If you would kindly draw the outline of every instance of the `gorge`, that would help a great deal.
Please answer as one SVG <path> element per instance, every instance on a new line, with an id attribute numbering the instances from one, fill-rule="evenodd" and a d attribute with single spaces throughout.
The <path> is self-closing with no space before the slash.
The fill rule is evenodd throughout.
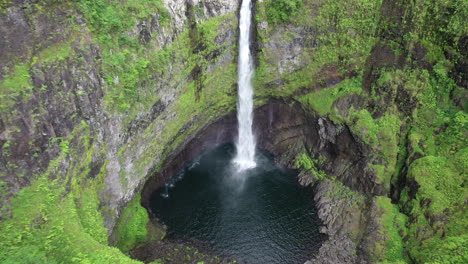
<path id="1" fill-rule="evenodd" d="M 251 3 L 250 41 L 242 42 L 239 22 L 242 4 L 240 0 L 86 0 L 68 1 L 46 0 L 0 0 L 0 263 L 234 263 L 237 257 L 200 244 L 174 239 L 173 229 L 152 206 L 152 197 L 190 164 L 217 147 L 227 147 L 231 156 L 243 144 L 249 161 L 245 167 L 253 167 L 253 157 L 267 155 L 278 168 L 291 173 L 284 190 L 269 189 L 264 195 L 287 192 L 289 198 L 305 192 L 314 215 L 309 217 L 315 224 L 308 230 L 304 211 L 298 215 L 295 232 L 279 235 L 301 238 L 314 246 L 301 253 L 289 248 L 274 260 L 287 256 L 294 263 L 468 263 L 467 188 L 468 146 L 467 141 L 468 33 L 465 1 L 349 0 L 256 0 Z M 237 103 L 242 85 L 240 65 L 252 65 L 245 78 L 255 89 L 255 95 L 247 93 L 247 104 Z M 255 190 L 261 192 L 269 177 L 252 177 L 247 180 L 262 182 Z M 175 184 L 173 191 L 186 179 L 192 185 L 205 183 L 187 177 Z M 249 47 L 251 54 L 246 57 L 240 46 Z M 248 125 L 238 132 L 238 122 Z M 240 104 L 249 106 L 242 115 Z"/>

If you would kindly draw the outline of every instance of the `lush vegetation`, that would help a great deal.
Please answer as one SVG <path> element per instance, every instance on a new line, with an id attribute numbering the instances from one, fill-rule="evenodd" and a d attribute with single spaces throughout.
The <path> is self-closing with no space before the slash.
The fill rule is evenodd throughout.
<path id="1" fill-rule="evenodd" d="M 404 263 L 408 255 L 419 263 L 467 263 L 466 232 L 467 217 L 464 202 L 467 198 L 466 183 L 467 153 L 467 126 L 466 93 L 456 82 L 467 78 L 456 74 L 456 63 L 466 59 L 462 38 L 468 34 L 466 17 L 462 15 L 468 13 L 468 5 L 462 1 L 450 1 L 399 3 L 403 8 L 399 17 L 402 21 L 389 16 L 393 11 L 381 6 L 381 1 L 303 1 L 303 6 L 295 15 L 292 24 L 304 26 L 312 25 L 318 36 L 311 48 L 304 49 L 302 56 L 305 63 L 291 72 L 280 73 L 277 68 L 278 62 L 276 54 L 265 52 L 260 54 L 260 66 L 257 70 L 256 82 L 260 96 L 294 96 L 307 108 L 338 123 L 344 123 L 364 142 L 372 147 L 374 155 L 368 165 L 373 169 L 379 183 L 388 188 L 393 184 L 400 184 L 405 176 L 409 184 L 413 181 L 420 187 L 416 190 L 405 187 L 396 206 L 382 198 L 377 202 L 383 213 L 381 220 L 382 233 L 388 240 L 389 245 L 380 245 L 379 252 L 386 258 L 377 260 L 386 263 Z M 372 47 L 389 50 L 387 58 L 402 58 L 400 63 L 393 61 L 369 70 L 365 64 L 372 63 Z M 296 166 L 314 171 L 316 163 L 306 153 L 296 157 Z M 264 42 L 278 42 L 274 26 L 259 31 L 259 37 Z M 259 20 L 268 20 L 272 18 L 268 0 L 265 5 L 259 5 Z M 342 80 L 337 84 L 323 88 L 327 75 L 333 78 L 340 75 Z M 363 89 L 370 70 L 375 78 L 369 92 Z M 300 39 L 299 35 L 290 32 L 280 37 L 287 40 Z M 424 51 L 424 58 L 417 60 L 412 55 L 421 47 Z M 271 80 L 280 80 L 285 84 L 271 90 Z M 397 227 L 390 223 L 396 219 L 400 219 Z M 417 191 L 414 198 L 408 194 Z M 399 212 L 405 213 L 408 217 L 403 217 Z"/>
<path id="2" fill-rule="evenodd" d="M 160 0 L 147 0 L 141 1 L 135 0 L 118 2 L 107 0 L 79 0 L 78 6 L 85 17 L 98 42 L 103 49 L 102 60 L 102 65 L 108 90 L 106 94 L 109 106 L 121 111 L 128 110 L 134 103 L 142 101 L 145 97 L 138 89 L 144 81 L 150 79 L 152 74 L 150 69 L 158 69 L 157 65 L 154 65 L 154 58 L 160 58 L 153 53 L 148 54 L 143 44 L 139 38 L 130 33 L 134 28 L 137 21 L 150 21 L 156 13 L 161 26 L 167 24 L 170 18 L 168 12 L 165 8 Z"/>
<path id="3" fill-rule="evenodd" d="M 378 208 L 377 211 L 382 215 L 379 220 L 380 220 L 381 229 L 378 230 L 379 235 L 383 236 L 382 244 L 377 244 L 374 250 L 377 256 L 388 262 L 396 262 L 401 261 L 404 257 L 404 245 L 403 238 L 406 234 L 406 225 L 407 217 L 399 211 L 399 206 L 392 204 L 390 198 L 380 196 L 375 199 L 375 202 Z"/>
<path id="4" fill-rule="evenodd" d="M 106 172 L 104 165 L 94 180 L 87 177 L 90 170 L 90 165 L 93 160 L 93 153 L 100 152 L 91 143 L 89 136 L 89 127 L 84 121 L 75 131 L 72 138 L 79 136 L 81 143 L 73 149 L 68 148 L 68 153 L 63 152 L 59 157 L 51 162 L 48 170 L 44 173 L 29 187 L 23 188 L 11 202 L 12 217 L 0 222 L 0 262 L 13 264 L 24 263 L 137 263 L 121 253 L 119 249 L 109 247 L 107 241 L 107 230 L 104 226 L 102 212 L 99 208 L 100 199 L 99 194 L 104 186 L 104 179 Z M 82 158 L 73 160 L 68 173 L 63 173 L 63 162 L 73 156 Z M 75 155 L 78 153 L 85 153 L 85 155 Z"/>
<path id="5" fill-rule="evenodd" d="M 134 199 L 127 204 L 122 212 L 114 229 L 114 234 L 116 242 L 116 246 L 123 252 L 127 252 L 143 244 L 153 240 L 161 240 L 165 234 L 163 230 L 159 230 L 150 222 L 147 210 L 140 205 L 140 196 L 136 195 Z"/>
<path id="6" fill-rule="evenodd" d="M 362 76 L 354 78 L 346 79 L 332 87 L 308 93 L 300 97 L 299 96 L 299 101 L 304 105 L 312 109 L 318 113 L 322 116 L 328 115 L 335 121 L 339 122 L 342 117 L 341 117 L 333 106 L 336 100 L 344 96 L 351 95 L 360 95 L 362 91 Z M 320 100 L 316 100 L 316 98 L 320 98 Z"/>
<path id="7" fill-rule="evenodd" d="M 294 17 L 298 12 L 302 6 L 304 0 L 276 0 L 274 1 L 270 1 L 267 6 L 267 14 L 268 22 L 273 23 L 278 23 L 290 21 L 294 19 Z"/>
<path id="8" fill-rule="evenodd" d="M 29 66 L 25 64 L 19 64 L 14 67 L 13 72 L 6 72 L 6 75 L 3 80 L 0 80 L 0 102 L 1 100 L 0 108 L 0 113 L 7 111 L 13 107 L 16 99 L 20 96 L 27 96 L 30 94 L 28 93 L 33 87 L 31 82 L 29 70 Z"/>
<path id="9" fill-rule="evenodd" d="M 95 43 L 102 49 L 101 66 L 106 85 L 104 99 L 110 109 L 130 113 L 126 118 L 131 119 L 160 99 L 153 86 L 146 86 L 155 79 L 181 84 L 175 94 L 178 99 L 172 109 L 178 116 L 168 121 L 160 139 L 155 141 L 152 126 L 141 137 L 149 137 L 147 150 L 134 161 L 141 175 L 144 167 L 153 166 L 155 153 L 170 151 L 163 146 L 175 147 L 188 134 L 198 128 L 184 129 L 185 124 L 202 112 L 208 113 L 205 119 L 213 118 L 221 111 L 235 107 L 234 87 L 236 67 L 228 60 L 202 79 L 203 93 L 194 81 L 186 78 L 197 64 L 206 72 L 209 64 L 216 62 L 217 57 L 233 50 L 227 43 L 216 44 L 215 38 L 224 31 L 222 27 L 234 27 L 234 14 L 199 23 L 194 36 L 187 29 L 170 45 L 160 48 L 153 34 L 150 43 L 143 42 L 137 37 L 130 37 L 137 20 L 151 19 L 156 14 L 162 27 L 170 19 L 159 1 L 128 1 L 116 4 L 110 1 L 78 1 L 77 4 L 93 34 Z M 162 234 L 148 225 L 147 211 L 139 205 L 138 199 L 133 199 L 124 209 L 115 229 L 114 242 L 118 248 L 109 247 L 108 231 L 104 226 L 104 219 L 116 213 L 102 204 L 105 187 L 104 180 L 107 174 L 105 161 L 97 176 L 91 176 L 91 167 L 103 157 L 107 146 L 97 145 L 85 121 L 70 137 L 59 137 L 51 139 L 50 144 L 62 153 L 51 162 L 48 171 L 40 175 L 30 177 L 32 185 L 21 190 L 11 201 L 9 208 L 12 212 L 11 217 L 1 222 L 0 263 L 138 263 L 121 253 L 140 245 L 143 241 L 161 239 Z M 12 108 L 16 100 L 32 88 L 30 73 L 37 64 L 56 67 L 76 53 L 69 43 L 73 39 L 54 44 L 36 54 L 29 63 L 17 65 L 1 82 L 2 107 L 6 110 Z M 1 181 L 0 188 L 2 197 L 8 193 L 8 183 Z M 121 170 L 122 187 L 127 188 L 126 171 Z M 126 151 L 132 151 L 132 145 L 124 145 L 118 154 L 124 155 Z M 7 142 L 2 147 L 6 151 L 11 145 Z M 169 71 L 171 64 L 177 65 L 173 72 Z M 39 91 L 51 89 L 48 87 L 39 87 Z M 84 30 L 74 24 L 74 30 Z M 80 31 L 73 34 L 80 37 Z M 203 49 L 194 52 L 201 45 Z"/>
<path id="10" fill-rule="evenodd" d="M 382 1 L 357 0 L 341 1 L 318 1 L 304 0 L 293 17 L 292 24 L 308 29 L 309 33 L 290 31 L 282 32 L 278 37 L 275 25 L 258 31 L 260 41 L 267 42 L 281 43 L 286 40 L 291 41 L 305 39 L 303 52 L 299 55 L 303 64 L 294 66 L 291 72 L 287 71 L 280 74 L 278 67 L 279 61 L 276 53 L 282 51 L 265 49 L 259 55 L 260 64 L 256 71 L 255 81 L 256 85 L 256 94 L 260 96 L 289 96 L 296 93 L 304 93 L 324 84 L 326 80 L 324 78 L 327 72 L 335 72 L 344 79 L 349 76 L 360 76 L 365 70 L 365 63 L 377 38 L 375 34 L 380 17 L 379 9 Z M 258 20 L 268 20 L 271 12 L 270 5 L 282 1 L 266 1 L 266 3 L 258 3 Z M 282 80 L 285 84 L 275 89 L 268 89 L 273 80 Z M 310 15 L 318 13 L 316 17 Z"/>
<path id="11" fill-rule="evenodd" d="M 404 10 L 398 21 L 385 17 L 390 11 L 381 6 L 383 1 L 362 0 L 324 1 L 302 0 L 271 0 L 258 3 L 257 23 L 268 21 L 268 27 L 259 27 L 258 37 L 261 44 L 303 41 L 302 31 L 280 30 L 284 27 L 305 27 L 310 38 L 304 38 L 304 47 L 298 57 L 299 64 L 279 70 L 280 56 L 267 48 L 260 51 L 255 79 L 258 105 L 273 97 L 294 98 L 307 110 L 329 118 L 334 122 L 349 127 L 356 137 L 372 149 L 369 166 L 375 175 L 375 180 L 392 198 L 377 196 L 373 201 L 379 216 L 378 235 L 384 238 L 374 249 L 375 260 L 384 263 L 403 263 L 410 258 L 417 263 L 468 263 L 468 216 L 466 211 L 468 154 L 468 119 L 465 87 L 460 85 L 467 77 L 460 74 L 460 62 L 467 59 L 462 41 L 468 34 L 467 20 L 468 4 L 463 0 L 421 1 L 399 2 Z M 91 33 L 94 44 L 99 47 L 101 54 L 97 60 L 104 82 L 104 100 L 111 115 L 125 113 L 125 119 L 130 120 L 147 111 L 166 94 L 162 86 L 171 90 L 174 102 L 167 111 L 174 113 L 161 123 L 149 124 L 134 142 L 145 142 L 145 150 L 132 162 L 142 175 L 151 169 L 158 170 L 162 161 L 153 169 L 152 164 L 155 153 L 163 157 L 209 120 L 235 108 L 236 65 L 230 60 L 221 62 L 217 59 L 229 53 L 235 54 L 235 44 L 218 42 L 218 37 L 236 25 L 234 14 L 199 22 L 200 18 L 192 17 L 193 28 L 188 28 L 166 45 L 159 43 L 157 34 L 163 29 L 171 30 L 170 17 L 161 0 L 125 1 L 95 0 L 79 0 L 69 4 L 83 14 L 86 26 L 73 25 L 74 32 L 69 39 L 36 51 L 29 62 L 19 61 L 5 72 L 0 84 L 0 114 L 8 113 L 14 115 L 13 107 L 21 100 L 27 103 L 34 89 L 45 92 L 49 87 L 33 87 L 31 77 L 36 65 L 60 66 L 78 53 L 72 46 L 78 35 Z M 89 177 L 92 164 L 105 156 L 106 148 L 94 144 L 87 122 L 82 121 L 74 131 L 72 136 L 51 138 L 49 144 L 61 154 L 50 162 L 48 169 L 40 175 L 30 176 L 31 186 L 24 188 L 12 198 L 8 206 L 12 216 L 0 222 L 0 263 L 138 263 L 121 253 L 149 240 L 161 239 L 161 234 L 148 228 L 148 213 L 140 206 L 138 194 L 123 210 L 115 229 L 115 248 L 108 246 L 108 231 L 104 226 L 105 215 L 111 213 L 111 209 L 100 207 L 107 171 L 105 161 L 94 178 Z M 335 180 L 320 169 L 325 160 L 309 150 L 296 156 L 295 165 L 311 174 L 318 180 Z M 339 190 L 332 194 L 354 203 L 354 198 L 361 195 L 338 182 Z M 373 48 L 383 48 L 387 56 L 398 59 L 373 66 Z M 147 36 L 140 36 L 136 25 L 151 24 L 154 20 L 158 27 Z M 121 158 L 136 151 L 136 143 L 122 144 L 118 153 Z M 0 196 L 7 196 L 9 185 L 0 180 Z M 12 1 L 0 0 L 0 16 Z M 3 153 L 10 153 L 11 143 L 8 139 L 2 146 Z M 61 1 L 40 1 L 36 10 L 47 9 L 47 3 Z M 126 188 L 126 170 L 121 170 L 122 186 Z M 155 141 L 154 131 L 161 132 Z"/>
<path id="12" fill-rule="evenodd" d="M 296 158 L 295 165 L 297 169 L 302 169 L 312 174 L 315 179 L 319 180 L 323 180 L 326 176 L 325 172 L 319 169 L 319 165 L 320 166 L 324 164 L 325 160 L 324 158 L 316 159 L 312 159 L 305 153 L 300 153 Z"/>

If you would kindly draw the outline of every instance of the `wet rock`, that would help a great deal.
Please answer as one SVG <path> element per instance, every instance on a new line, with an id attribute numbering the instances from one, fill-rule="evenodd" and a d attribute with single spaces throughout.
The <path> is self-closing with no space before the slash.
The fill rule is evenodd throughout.
<path id="1" fill-rule="evenodd" d="M 360 263 L 364 264 L 367 262 L 361 262 L 356 255 L 356 244 L 348 237 L 344 236 L 342 237 L 337 237 L 332 240 L 328 240 L 322 245 L 317 256 L 313 259 L 304 264 L 345 264 Z"/>
<path id="2" fill-rule="evenodd" d="M 321 247 L 317 256 L 309 262 L 313 263 L 367 263 L 366 260 L 358 256 L 358 247 L 363 233 L 366 228 L 366 199 L 360 194 L 346 191 L 340 183 L 330 180 L 325 180 L 318 183 L 315 189 L 315 199 L 319 217 L 323 222 L 324 226 L 321 228 L 321 232 L 327 235 L 328 239 Z"/>

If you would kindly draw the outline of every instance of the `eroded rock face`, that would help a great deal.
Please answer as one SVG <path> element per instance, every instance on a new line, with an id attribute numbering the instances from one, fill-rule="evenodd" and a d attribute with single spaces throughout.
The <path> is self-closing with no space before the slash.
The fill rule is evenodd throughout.
<path id="1" fill-rule="evenodd" d="M 190 21 L 188 19 L 189 9 L 193 8 L 197 5 L 196 20 L 197 24 L 207 20 L 207 19 L 232 13 L 236 12 L 240 4 L 240 0 L 209 0 L 205 1 L 195 0 L 163 0 L 164 4 L 171 16 L 173 27 L 168 30 L 161 27 L 158 24 L 154 24 L 154 28 L 157 33 L 162 35 L 160 36 L 161 43 L 167 44 L 179 34 L 183 32 Z"/>
<path id="2" fill-rule="evenodd" d="M 7 144 L 9 148 L 0 148 L 0 160 L 9 160 L 0 164 L 0 180 L 6 183 L 8 197 L 1 197 L 4 204 L 11 194 L 30 184 L 30 181 L 45 171 L 50 161 L 58 157 L 63 149 L 80 144 L 80 133 L 71 142 L 66 141 L 74 131 L 85 122 L 95 150 L 90 150 L 92 178 L 101 171 L 105 171 L 105 188 L 100 195 L 105 209 L 105 225 L 111 231 L 122 206 L 132 198 L 166 153 L 165 149 L 174 139 L 163 133 L 168 123 L 179 118 L 175 104 L 192 80 L 186 73 L 186 57 L 195 54 L 189 46 L 186 51 L 178 51 L 181 58 L 172 60 L 164 73 L 156 74 L 151 84 L 142 83 L 138 90 L 159 95 L 149 107 L 140 111 L 131 119 L 124 113 L 117 112 L 103 102 L 108 88 L 101 67 L 102 51 L 89 29 L 86 21 L 75 5 L 45 2 L 41 10 L 35 5 L 38 1 L 15 1 L 0 13 L 0 43 L 2 50 L 0 57 L 0 80 L 18 64 L 24 64 L 30 79 L 26 96 L 19 96 L 13 100 L 15 112 L 0 112 L 0 146 Z M 129 37 L 138 39 L 143 47 L 151 40 L 151 48 L 161 49 L 173 45 L 184 31 L 188 31 L 191 20 L 201 23 L 218 16 L 232 14 L 221 27 L 214 44 L 221 46 L 207 61 L 206 72 L 210 73 L 219 68 L 226 67 L 233 63 L 236 38 L 237 21 L 234 14 L 239 6 L 240 1 L 164 1 L 171 18 L 167 25 L 159 25 L 158 14 L 136 24 L 134 28 L 125 32 Z M 76 160 L 76 156 L 70 156 L 60 162 L 61 174 L 53 177 L 65 177 Z M 200 116 L 190 122 L 194 124 L 203 124 L 207 119 Z M 187 10 L 196 6 L 198 12 L 192 18 Z M 136 164 L 138 158 L 150 156 L 152 160 Z M 162 137 L 161 143 L 156 142 L 153 149 L 148 148 L 147 142 L 153 142 Z M 63 50 L 68 53 L 63 58 L 54 56 Z M 119 84 L 121 76 L 113 76 L 113 82 Z M 85 155 L 85 153 L 75 153 L 72 155 Z M 182 136 L 175 130 L 175 136 Z M 194 39 L 194 45 L 200 40 Z M 60 146 L 61 141 L 67 143 Z"/>
<path id="3" fill-rule="evenodd" d="M 349 193 L 341 186 L 335 182 L 329 180 L 319 181 L 315 188 L 315 198 L 316 206 L 319 208 L 318 213 L 325 226 L 320 231 L 328 235 L 329 240 L 324 243 L 320 249 L 318 255 L 310 262 L 315 263 L 367 263 L 367 256 L 363 256 L 358 247 L 363 238 L 363 234 L 367 228 L 366 224 L 369 220 L 367 205 L 367 200 L 365 197 L 355 193 Z"/>
<path id="4" fill-rule="evenodd" d="M 22 66 L 27 70 L 19 77 L 25 79 L 26 87 L 22 87 L 23 91 L 15 91 L 20 95 L 10 101 L 15 108 L 9 111 L 1 110 L 0 115 L 0 145 L 8 143 L 8 148 L 1 148 L 0 158 L 6 161 L 0 164 L 0 178 L 15 192 L 29 184 L 30 180 L 44 172 L 51 160 L 57 157 L 60 152 L 57 144 L 70 135 L 74 128 L 80 124 L 80 119 L 87 120 L 92 123 L 96 121 L 103 95 L 100 65 L 96 60 L 100 55 L 100 48 L 91 42 L 91 34 L 86 28 L 82 28 L 79 35 L 71 36 L 70 29 L 72 25 L 70 18 L 77 11 L 67 6 L 57 8 L 51 5 L 48 15 L 33 9 L 26 9 L 27 2 L 17 1 L 0 16 L 0 45 L 2 49 L 0 56 L 0 81 L 5 77 L 5 73 L 16 71 Z M 66 58 L 54 61 L 38 61 L 29 69 L 30 60 L 46 57 L 43 53 L 56 48 L 63 41 L 67 41 L 63 48 L 80 60 Z M 78 15 L 75 22 L 79 25 L 82 18 Z M 6 102 L 10 96 L 4 96 L 2 104 Z"/>
<path id="5" fill-rule="evenodd" d="M 269 58 L 268 64 L 274 65 L 280 75 L 290 73 L 304 66 L 309 61 L 303 55 L 304 49 L 309 49 L 317 46 L 316 33 L 313 28 L 291 25 L 286 25 L 279 27 L 268 26 L 266 22 L 258 25 L 259 29 L 264 30 L 272 29 L 269 36 L 270 38 L 268 42 L 260 45 L 260 47 L 268 54 L 264 54 Z"/>

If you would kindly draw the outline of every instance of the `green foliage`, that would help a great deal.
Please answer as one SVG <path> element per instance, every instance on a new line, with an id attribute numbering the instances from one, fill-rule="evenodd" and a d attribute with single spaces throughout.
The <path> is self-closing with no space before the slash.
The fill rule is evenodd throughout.
<path id="1" fill-rule="evenodd" d="M 412 163 L 407 176 L 416 180 L 420 186 L 418 192 L 418 196 L 421 200 L 426 199 L 431 199 L 427 209 L 433 214 L 442 214 L 445 209 L 450 208 L 455 202 L 462 202 L 467 196 L 463 185 L 467 178 L 465 178 L 468 165 L 468 147 L 455 154 L 459 159 L 447 160 L 447 158 L 441 157 L 427 156 L 419 159 Z M 457 160 L 461 160 L 455 164 L 453 163 Z"/>
<path id="2" fill-rule="evenodd" d="M 300 102 L 316 111 L 319 115 L 324 116 L 332 112 L 332 107 L 334 102 L 340 97 L 352 94 L 360 94 L 362 90 L 361 85 L 361 78 L 353 78 L 344 80 L 337 85 L 333 87 L 328 87 L 321 90 L 309 93 L 299 98 Z"/>
<path id="3" fill-rule="evenodd" d="M 407 262 L 402 260 L 397 260 L 399 261 L 388 261 L 378 262 L 378 264 L 407 264 Z"/>
<path id="4" fill-rule="evenodd" d="M 139 39 L 130 35 L 129 31 L 133 29 L 138 21 L 151 19 L 152 15 L 158 14 L 159 22 L 163 25 L 167 23 L 170 17 L 161 0 L 145 0 L 141 1 L 133 0 L 116 3 L 109 0 L 79 0 L 78 6 L 84 15 L 103 50 L 102 65 L 108 90 L 106 94 L 106 101 L 108 106 L 121 111 L 125 111 L 132 107 L 134 103 L 142 100 L 141 96 L 138 90 L 142 83 L 150 78 L 153 73 L 151 71 L 153 58 L 160 58 L 157 56 L 153 56 L 154 51 L 149 53 L 145 50 L 143 45 L 139 43 Z"/>
<path id="5" fill-rule="evenodd" d="M 464 263 L 468 255 L 466 244 L 466 236 L 465 232 L 468 228 L 468 213 L 462 207 L 468 196 L 466 189 L 466 172 L 468 168 L 468 150 L 467 146 L 456 153 L 447 157 L 435 156 L 425 156 L 412 163 L 408 172 L 409 179 L 416 181 L 419 186 L 415 199 L 409 199 L 406 195 L 402 195 L 402 202 L 411 216 L 408 245 L 411 256 L 420 263 Z M 404 190 L 403 194 L 408 192 Z"/>
<path id="6" fill-rule="evenodd" d="M 71 40 L 66 42 L 62 42 L 54 44 L 41 51 L 36 57 L 33 57 L 31 64 L 32 65 L 36 64 L 36 62 L 46 63 L 63 61 L 64 60 L 72 55 L 74 51 L 72 47 L 72 42 L 74 39 Z"/>
<path id="7" fill-rule="evenodd" d="M 96 235 L 88 234 L 89 229 L 94 233 L 101 232 L 97 237 L 107 238 L 106 230 L 103 226 L 102 217 L 97 212 L 98 203 L 94 203 L 94 206 L 89 208 L 91 212 L 85 216 L 97 217 L 87 221 L 96 221 L 99 225 L 86 228 L 77 220 L 80 219 L 71 195 L 63 196 L 65 189 L 56 181 L 50 182 L 47 177 L 42 177 L 31 186 L 23 189 L 14 200 L 12 204 L 13 212 L 13 218 L 4 220 L 0 225 L 2 229 L 0 246 L 1 250 L 0 259 L 2 263 L 119 263 L 135 263 L 115 249 L 109 247 L 101 239 L 95 240 Z M 27 257 L 21 256 L 19 252 L 23 252 L 28 249 Z"/>
<path id="8" fill-rule="evenodd" d="M 304 169 L 312 174 L 316 179 L 321 180 L 325 178 L 326 177 L 326 173 L 318 168 L 318 166 L 322 165 L 325 161 L 324 159 L 316 160 L 312 159 L 305 153 L 301 153 L 300 155 L 299 153 L 295 160 L 295 167 L 298 169 Z"/>
<path id="9" fill-rule="evenodd" d="M 267 14 L 268 22 L 273 24 L 278 23 L 283 23 L 292 20 L 297 13 L 303 5 L 303 0 L 272 0 L 267 5 Z"/>
<path id="10" fill-rule="evenodd" d="M 68 154 L 70 150 L 69 143 L 67 140 L 62 140 L 59 145 L 60 148 L 63 153 Z"/>
<path id="11" fill-rule="evenodd" d="M 387 114 L 377 119 L 373 119 L 371 114 L 365 109 L 354 113 L 350 116 L 350 120 L 354 120 L 354 124 L 351 126 L 351 130 L 362 140 L 367 144 L 371 145 L 376 152 L 377 156 L 385 162 L 378 164 L 371 164 L 375 171 L 377 176 L 381 183 L 385 184 L 386 187 L 390 184 L 391 177 L 394 172 L 397 160 L 399 135 L 401 122 L 399 118 L 392 114 Z"/>
<path id="12" fill-rule="evenodd" d="M 80 136 L 81 140 L 79 145 L 75 146 L 83 155 L 72 162 L 67 172 L 62 172 L 61 165 L 67 156 L 64 152 L 56 159 L 50 162 L 48 169 L 28 187 L 23 188 L 11 201 L 12 217 L 3 220 L 0 224 L 0 262 L 20 264 L 27 263 L 139 263 L 122 254 L 117 248 L 107 247 L 107 232 L 100 209 L 99 194 L 104 187 L 105 165 L 99 174 L 93 179 L 87 178 L 95 147 L 91 146 L 88 127 L 85 122 L 75 130 L 72 137 Z"/>
<path id="13" fill-rule="evenodd" d="M 320 44 L 318 49 L 319 55 L 325 61 L 338 62 L 344 67 L 352 71 L 357 71 L 362 70 L 362 64 L 370 53 L 372 47 L 376 41 L 375 34 L 380 16 L 380 6 L 382 1 L 361 0 L 357 1 L 335 1 L 327 0 L 320 8 L 319 14 L 316 19 L 316 23 L 321 34 L 318 35 Z"/>
<path id="14" fill-rule="evenodd" d="M 6 198 L 10 191 L 10 187 L 11 188 L 7 182 L 0 180 L 0 199 L 5 199 L 6 201 Z M 7 206 L 6 203 L 2 203 L 1 205 L 0 203 L 0 218 L 3 218 L 4 210 L 8 208 L 8 204 Z M 3 175 L 0 172 L 0 177 L 1 179 Z"/>
<path id="15" fill-rule="evenodd" d="M 437 239 L 430 239 L 425 246 L 419 253 L 424 256 L 427 261 L 424 263 L 431 264 L 449 264 L 468 263 L 468 234 L 462 234 L 459 236 L 451 236 L 441 240 Z"/>
<path id="16" fill-rule="evenodd" d="M 468 34 L 468 27 L 466 24 L 466 13 L 468 13 L 468 4 L 463 0 L 442 0 L 435 2 L 417 1 L 413 3 L 411 7 L 413 11 L 412 23 L 414 28 L 411 37 L 413 41 L 420 41 L 423 46 L 428 49 L 427 58 L 430 61 L 434 62 L 443 55 L 441 53 L 441 48 L 443 49 L 454 43 L 457 43 L 460 38 Z M 452 50 L 452 52 L 460 52 L 457 47 L 456 50 Z"/>
<path id="17" fill-rule="evenodd" d="M 149 218 L 148 213 L 145 208 L 142 207 L 140 203 L 140 196 L 136 195 L 124 208 L 120 216 L 114 231 L 117 237 L 117 241 L 116 245 L 121 251 L 126 252 L 135 248 L 144 243 L 148 241 L 150 237 L 147 230 L 147 226 L 149 222 Z"/>
<path id="18" fill-rule="evenodd" d="M 57 138 L 51 138 L 50 141 L 53 145 L 54 144 L 58 142 L 58 145 L 62 153 L 66 155 L 67 154 L 69 154 L 70 150 L 70 148 L 69 141 L 64 139 L 65 138 L 59 137 L 55 137 Z"/>
<path id="19" fill-rule="evenodd" d="M 384 251 L 384 253 L 379 255 L 383 256 L 382 261 L 394 262 L 403 261 L 403 238 L 406 233 L 405 223 L 406 225 L 407 218 L 404 214 L 400 213 L 397 205 L 393 205 L 388 197 L 378 196 L 375 201 L 381 213 L 381 217 L 379 219 L 381 227 L 378 231 L 380 235 L 384 237 L 384 245 L 380 249 Z M 380 245 L 375 248 L 379 250 Z"/>
<path id="20" fill-rule="evenodd" d="M 13 72 L 7 72 L 2 81 L 0 79 L 0 112 L 4 112 L 13 107 L 18 96 L 24 96 L 27 98 L 33 88 L 31 81 L 31 77 L 29 72 L 30 68 L 27 64 L 18 64 L 13 68 Z"/>
<path id="21" fill-rule="evenodd" d="M 149 19 L 152 14 L 159 13 L 161 22 L 164 23 L 168 21 L 170 17 L 168 12 L 164 7 L 163 3 L 159 0 L 135 0 L 125 1 L 125 3 L 117 3 L 107 0 L 80 0 L 78 4 L 79 7 L 92 27 L 93 31 L 97 33 L 100 41 L 105 44 L 110 44 L 109 42 L 113 40 L 113 34 L 123 34 L 116 36 L 124 38 L 123 31 L 131 29 L 135 24 L 135 19 L 142 20 Z"/>
<path id="22" fill-rule="evenodd" d="M 255 80 L 256 96 L 290 96 L 313 90 L 317 87 L 323 87 L 327 78 L 335 78 L 341 76 L 345 79 L 350 76 L 361 76 L 365 70 L 364 66 L 373 46 L 377 42 L 376 33 L 379 18 L 381 1 L 361 0 L 357 1 L 353 0 L 339 1 L 326 0 L 324 1 L 304 1 L 298 11 L 293 15 L 295 24 L 308 28 L 313 25 L 315 39 L 306 41 L 303 51 L 297 58 L 304 63 L 291 72 L 286 70 L 281 73 L 278 69 L 281 56 L 270 49 L 264 49 L 259 55 L 259 66 L 256 70 Z M 259 29 L 258 36 L 262 42 L 271 42 L 284 41 L 291 38 L 304 38 L 293 31 L 277 31 L 275 25 L 271 25 L 267 29 Z M 258 3 L 258 20 L 268 20 L 269 13 L 276 12 L 268 6 L 282 1 L 273 1 L 265 3 Z M 279 80 L 284 83 L 275 88 L 274 83 Z M 329 92 L 323 91 L 325 97 L 329 97 Z M 324 105 L 325 110 L 329 107 Z"/>
<path id="23" fill-rule="evenodd" d="M 0 12 L 2 12 L 11 4 L 11 0 L 0 0 Z"/>
<path id="24" fill-rule="evenodd" d="M 453 81 L 446 74 L 446 68 L 440 68 L 440 64 L 435 66 L 435 74 L 431 76 L 426 72 L 421 73 L 420 78 L 426 82 L 416 94 L 419 104 L 419 106 L 413 114 L 415 126 L 411 136 L 412 145 L 415 147 L 417 152 L 427 155 L 435 155 L 437 152 L 443 155 L 450 155 L 456 152 L 462 146 L 467 144 L 467 134 L 468 122 L 466 113 L 454 107 L 450 99 L 450 95 L 456 87 Z"/>

